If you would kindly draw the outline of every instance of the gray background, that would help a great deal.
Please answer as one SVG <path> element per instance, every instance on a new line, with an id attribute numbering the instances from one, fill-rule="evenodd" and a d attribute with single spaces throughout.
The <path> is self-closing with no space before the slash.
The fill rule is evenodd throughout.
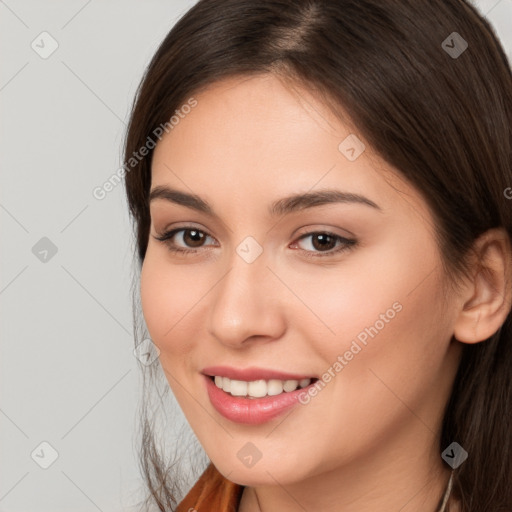
<path id="1" fill-rule="evenodd" d="M 0 512 L 129 511 L 140 496 L 141 483 L 136 461 L 135 446 L 136 406 L 140 396 L 140 372 L 133 350 L 131 291 L 133 245 L 123 186 L 119 185 L 102 200 L 95 199 L 91 191 L 102 184 L 120 167 L 123 136 L 132 99 L 142 73 L 157 46 L 179 16 L 193 4 L 194 0 L 74 0 L 70 1 L 0 0 L 0 37 L 2 50 L 0 76 L 1 127 L 0 146 L 1 161 L 0 216 L 2 231 L 0 289 L 1 318 L 0 485 Z M 494 24 L 512 61 L 512 0 L 483 0 L 475 2 Z M 46 469 L 40 467 L 51 463 L 54 449 L 59 457 Z M 51 46 L 58 43 L 56 51 L 44 59 Z M 184 420 L 179 410 L 175 412 L 180 423 Z"/>

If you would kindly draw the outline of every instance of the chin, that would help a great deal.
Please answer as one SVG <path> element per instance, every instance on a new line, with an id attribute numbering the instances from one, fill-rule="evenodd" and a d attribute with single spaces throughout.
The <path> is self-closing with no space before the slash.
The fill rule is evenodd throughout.
<path id="1" fill-rule="evenodd" d="M 306 473 L 297 473 L 297 468 L 296 463 L 288 467 L 277 460 L 268 460 L 264 463 L 262 459 L 252 467 L 242 468 L 238 460 L 234 469 L 232 464 L 216 466 L 219 471 L 229 480 L 239 485 L 252 487 L 261 486 L 275 486 L 277 481 L 281 485 L 288 485 L 298 480 L 307 479 Z"/>

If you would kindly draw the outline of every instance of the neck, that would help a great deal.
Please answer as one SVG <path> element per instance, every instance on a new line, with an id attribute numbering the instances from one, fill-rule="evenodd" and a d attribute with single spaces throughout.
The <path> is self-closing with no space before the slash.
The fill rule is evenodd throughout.
<path id="1" fill-rule="evenodd" d="M 304 510 L 314 510 L 309 502 L 304 504 L 298 501 L 292 494 L 285 491 L 283 495 L 279 497 L 273 494 L 266 493 L 260 489 L 252 487 L 245 487 L 243 493 L 238 512 L 268 512 L 276 509 L 276 506 L 283 512 L 301 512 Z M 401 512 L 461 512 L 458 503 L 448 506 L 451 488 L 449 484 L 450 480 L 450 475 L 448 479 L 442 482 L 444 488 L 439 492 L 440 485 L 436 485 L 427 483 L 425 487 L 429 486 L 429 493 L 432 499 L 427 499 L 425 495 L 419 493 L 415 496 L 410 497 L 407 503 L 403 501 L 408 499 L 407 497 L 396 501 L 398 508 Z M 359 501 L 352 506 L 348 505 L 342 509 L 335 507 L 331 509 L 340 512 L 349 512 L 367 510 L 375 510 L 374 506 L 377 506 L 377 501 L 372 501 L 370 508 L 360 508 L 363 503 Z M 274 505 L 273 496 L 276 500 Z M 382 505 L 378 504 L 379 510 Z M 437 493 L 432 490 L 437 489 Z M 438 506 L 441 501 L 441 507 Z"/>
<path id="2" fill-rule="evenodd" d="M 443 462 L 439 453 L 428 454 L 420 451 L 411 438 L 408 443 L 401 435 L 401 443 L 392 450 L 385 453 L 372 451 L 364 458 L 359 458 L 357 465 L 352 464 L 291 483 L 277 480 L 274 475 L 275 485 L 265 485 L 253 487 L 245 487 L 239 507 L 239 512 L 270 512 L 276 510 L 283 512 L 299 512 L 305 510 L 321 510 L 325 512 L 373 512 L 377 510 L 399 510 L 405 512 L 456 512 L 456 508 L 448 508 L 447 503 L 442 511 L 443 498 L 447 490 L 452 471 Z"/>

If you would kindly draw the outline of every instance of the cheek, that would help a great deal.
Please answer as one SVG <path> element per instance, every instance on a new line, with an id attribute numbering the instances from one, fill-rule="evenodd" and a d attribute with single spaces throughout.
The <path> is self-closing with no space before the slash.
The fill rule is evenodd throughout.
<path id="1" fill-rule="evenodd" d="M 404 282 L 392 284 L 391 279 L 386 279 L 388 285 L 387 292 L 376 293 L 365 302 L 355 300 L 346 307 L 354 311 L 355 322 L 350 322 L 344 327 L 340 321 L 337 325 L 339 330 L 346 328 L 347 336 L 342 337 L 343 350 L 331 351 L 330 359 L 335 362 L 338 355 L 342 355 L 346 361 L 336 384 L 339 398 L 344 405 L 340 409 L 359 410 L 359 414 L 355 414 L 356 421 L 360 421 L 360 428 L 364 429 L 373 416 L 387 418 L 392 422 L 407 411 L 403 404 L 418 412 L 435 398 L 430 395 L 442 379 L 446 351 L 450 337 L 450 324 L 443 316 L 439 275 L 434 273 L 412 292 L 410 286 Z"/>
<path id="2" fill-rule="evenodd" d="M 324 269 L 319 269 L 317 277 L 309 275 L 308 280 L 301 281 L 302 297 L 320 321 L 303 322 L 308 331 L 307 337 L 314 342 L 314 349 L 327 364 L 327 369 L 346 354 L 348 363 L 342 370 L 352 383 L 354 379 L 364 386 L 373 388 L 378 384 L 369 369 L 380 367 L 394 380 L 393 370 L 404 378 L 398 382 L 408 379 L 419 384 L 419 375 L 426 371 L 429 365 L 434 368 L 442 365 L 444 350 L 450 337 L 450 313 L 443 310 L 442 278 L 437 253 L 433 245 L 429 251 L 427 244 L 412 244 L 398 252 L 393 246 L 386 250 L 381 250 L 377 256 L 370 251 L 355 258 L 353 263 L 347 259 L 346 263 L 327 277 Z"/>
<path id="3" fill-rule="evenodd" d="M 428 272 L 404 271 L 398 262 L 381 275 L 362 273 L 358 276 L 347 277 L 326 296 L 319 284 L 310 289 L 309 298 L 324 322 L 333 329 L 335 336 L 325 328 L 315 331 L 309 327 L 308 335 L 316 355 L 320 355 L 325 364 L 324 373 L 320 379 L 328 383 L 306 407 L 312 409 L 305 415 L 304 428 L 310 433 L 316 430 L 319 417 L 325 417 L 328 405 L 330 421 L 323 423 L 327 439 L 338 439 L 340 430 L 345 435 L 328 449 L 334 453 L 332 464 L 362 447 L 369 450 L 411 421 L 418 421 L 410 411 L 414 411 L 420 418 L 434 418 L 438 382 L 442 380 L 449 323 L 444 319 L 441 306 L 440 277 L 436 271 L 415 288 Z M 322 441 L 318 441 L 318 450 L 327 449 Z M 366 285 L 366 289 L 359 287 L 362 282 Z"/>
<path id="4" fill-rule="evenodd" d="M 401 255 L 391 252 L 388 259 L 385 251 L 369 251 L 365 253 L 355 254 L 336 268 L 319 268 L 289 276 L 294 282 L 296 292 L 314 315 L 306 315 L 311 327 L 308 336 L 311 340 L 317 340 L 317 347 L 324 352 L 334 354 L 348 349 L 352 340 L 358 337 L 364 342 L 364 338 L 369 336 L 366 330 L 376 325 L 377 331 L 389 331 L 389 325 L 397 322 L 398 317 L 405 316 L 402 310 L 416 296 L 409 293 L 420 279 L 423 269 L 411 266 L 408 255 Z"/>
<path id="5" fill-rule="evenodd" d="M 194 326 L 187 322 L 187 318 L 198 304 L 205 293 L 204 287 L 199 284 L 202 280 L 193 275 L 185 266 L 173 267 L 161 259 L 156 257 L 148 250 L 141 272 L 140 284 L 142 312 L 151 338 L 162 353 L 163 360 L 169 352 L 175 355 L 183 354 L 191 350 L 196 343 L 198 338 L 192 330 Z"/>

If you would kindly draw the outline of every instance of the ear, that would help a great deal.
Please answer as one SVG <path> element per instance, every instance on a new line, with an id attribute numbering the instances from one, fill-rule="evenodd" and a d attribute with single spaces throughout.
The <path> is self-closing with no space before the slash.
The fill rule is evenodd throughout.
<path id="1" fill-rule="evenodd" d="M 512 299 L 511 272 L 512 254 L 510 240 L 506 231 L 501 228 L 494 228 L 484 233 L 475 241 L 472 268 L 472 278 L 467 281 L 463 288 L 460 297 L 462 306 L 454 326 L 454 336 L 456 340 L 466 343 L 476 343 L 487 339 L 499 330 L 510 312 Z"/>

